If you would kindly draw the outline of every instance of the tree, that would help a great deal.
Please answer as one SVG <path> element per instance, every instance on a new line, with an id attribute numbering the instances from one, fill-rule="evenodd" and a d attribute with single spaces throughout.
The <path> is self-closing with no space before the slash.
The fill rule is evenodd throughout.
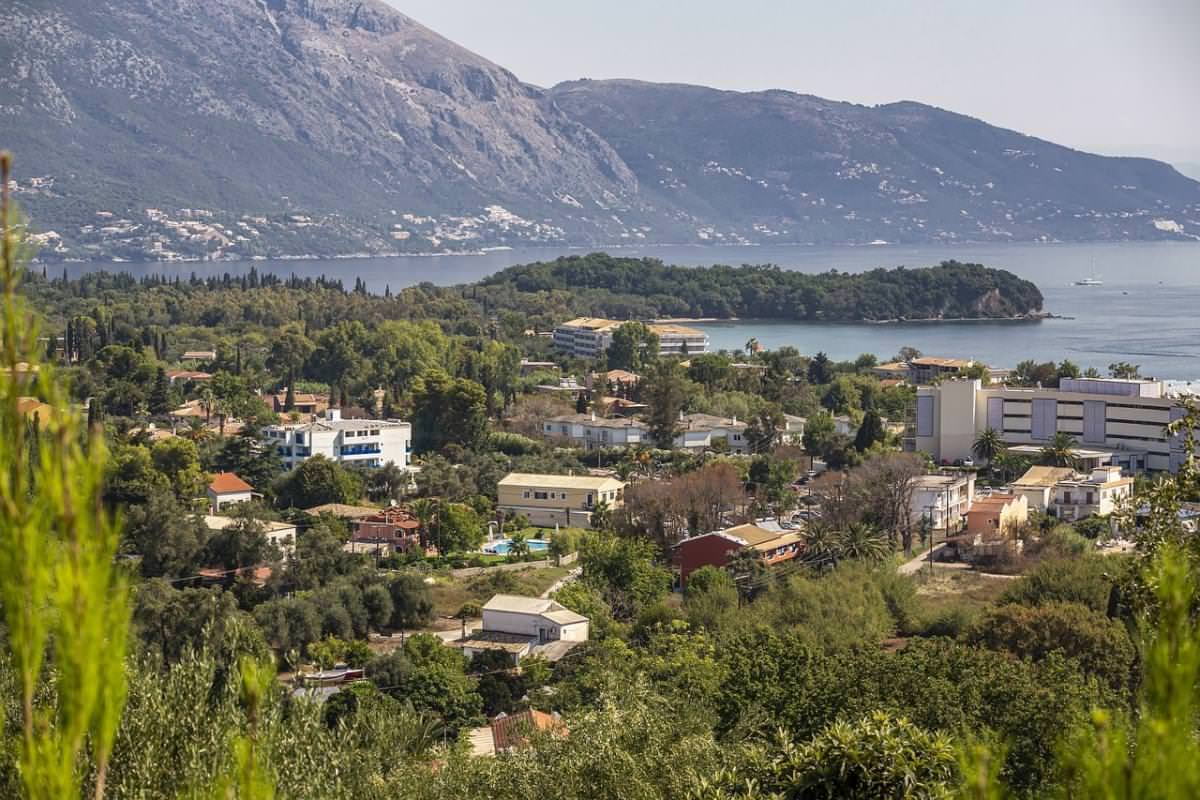
<path id="1" fill-rule="evenodd" d="M 313 355 L 315 347 L 311 340 L 305 335 L 301 326 L 295 323 L 290 323 L 278 331 L 271 345 L 270 353 L 267 360 L 267 366 L 278 374 L 286 381 L 287 397 L 284 410 L 291 411 L 294 406 L 294 387 L 297 375 L 303 370 L 306 363 Z"/>
<path id="2" fill-rule="evenodd" d="M 807 376 L 810 383 L 820 385 L 828 384 L 832 381 L 833 377 L 832 363 L 826 354 L 822 351 L 817 353 L 811 360 L 808 365 Z"/>
<path id="3" fill-rule="evenodd" d="M 266 444 L 258 434 L 258 429 L 251 425 L 247 425 L 235 435 L 222 440 L 214 458 L 214 466 L 217 471 L 235 473 L 257 489 L 266 491 L 282 472 L 282 462 L 275 447 Z"/>
<path id="4" fill-rule="evenodd" d="M 341 321 L 321 331 L 316 340 L 308 366 L 311 376 L 328 384 L 335 390 L 340 403 L 346 403 L 347 383 L 359 374 L 362 367 L 362 359 L 368 337 L 366 329 L 360 321 Z M 299 353 L 287 353 L 290 358 L 297 358 Z M 302 342 L 296 341 L 297 346 L 303 347 Z"/>
<path id="5" fill-rule="evenodd" d="M 826 412 L 822 412 L 808 418 L 802 439 L 802 443 L 806 452 L 814 456 L 823 456 L 829 447 L 836 434 L 836 426 L 832 416 Z"/>
<path id="6" fill-rule="evenodd" d="M 305 508 L 331 503 L 353 503 L 359 498 L 361 491 L 359 479 L 339 464 L 320 454 L 307 459 L 292 471 L 285 474 L 277 485 L 275 493 L 281 504 L 288 507 Z"/>
<path id="7" fill-rule="evenodd" d="M 208 538 L 208 532 L 200 519 L 188 513 L 188 509 L 169 491 L 159 491 L 151 494 L 146 502 L 131 506 L 126 515 L 122 550 L 140 555 L 139 569 L 144 577 L 177 577 L 193 575 L 200 565 L 200 557 Z"/>
<path id="8" fill-rule="evenodd" d="M 657 360 L 659 349 L 659 336 L 642 322 L 626 322 L 617 327 L 612 335 L 612 339 L 607 351 L 607 362 L 609 370 L 618 369 L 639 372 L 647 366 Z"/>
<path id="9" fill-rule="evenodd" d="M 910 453 L 879 453 L 851 471 L 846 491 L 852 502 L 860 511 L 861 519 L 870 522 L 883 531 L 894 549 L 898 541 L 905 552 L 911 552 L 913 537 L 912 523 L 913 519 L 912 498 L 915 479 L 925 472 L 924 464 L 920 457 Z"/>
<path id="10" fill-rule="evenodd" d="M 478 549 L 482 544 L 486 535 L 483 522 L 470 506 L 458 503 L 446 503 L 441 506 L 433 538 L 433 544 L 442 556 L 451 552 L 463 552 Z"/>
<path id="11" fill-rule="evenodd" d="M 148 410 L 155 415 L 163 415 L 172 410 L 173 406 L 171 399 L 170 386 L 164 368 L 160 366 L 156 371 L 154 382 L 148 398 Z"/>
<path id="12" fill-rule="evenodd" d="M 649 408 L 647 422 L 651 439 L 660 449 L 672 449 L 679 427 L 679 419 L 686 401 L 686 392 L 685 381 L 680 368 L 676 362 L 664 360 L 659 362 L 652 373 L 643 381 L 643 397 Z"/>
<path id="13" fill-rule="evenodd" d="M 189 500 L 198 496 L 204 488 L 205 478 L 200 468 L 199 451 L 195 443 L 180 437 L 173 437 L 155 443 L 151 449 L 151 460 L 154 468 L 169 481 L 178 498 L 182 500 Z"/>
<path id="14" fill-rule="evenodd" d="M 728 571 L 710 566 L 706 566 L 692 572 L 688 577 L 685 593 L 685 607 L 690 625 L 699 630 L 718 631 L 735 623 L 739 602 L 739 596 L 734 582 Z"/>
<path id="15" fill-rule="evenodd" d="M 469 448 L 478 445 L 487 429 L 487 400 L 483 387 L 475 381 L 464 378 L 452 378 L 442 370 L 431 370 L 424 373 L 414 381 L 412 390 L 414 450 L 420 453 L 440 450 L 450 443 Z"/>
<path id="16" fill-rule="evenodd" d="M 864 452 L 869 449 L 875 444 L 884 440 L 886 435 L 881 417 L 876 410 L 872 409 L 867 411 L 855 435 L 854 446 L 857 451 Z"/>
<path id="17" fill-rule="evenodd" d="M 247 514 L 236 511 L 239 515 L 232 524 L 212 534 L 206 543 L 205 552 L 206 562 L 211 565 L 219 565 L 229 570 L 233 570 L 256 565 L 279 558 L 278 548 L 265 536 L 265 528 L 262 523 Z"/>
<path id="18" fill-rule="evenodd" d="M 1076 440 L 1068 433 L 1060 431 L 1055 433 L 1052 439 L 1041 451 L 1039 455 L 1039 463 L 1046 466 L 1067 467 L 1073 467 L 1075 463 L 1074 451 L 1076 446 Z"/>
<path id="19" fill-rule="evenodd" d="M 1127 362 L 1121 361 L 1108 365 L 1109 374 L 1112 378 L 1121 379 L 1136 379 L 1140 378 L 1140 366 Z"/>
<path id="20" fill-rule="evenodd" d="M 388 587 L 393 606 L 391 624 L 393 628 L 402 629 L 422 627 L 434 619 L 434 608 L 429 587 L 421 576 L 412 572 L 405 572 L 398 575 L 389 582 Z"/>
<path id="21" fill-rule="evenodd" d="M 843 558 L 871 563 L 877 563 L 887 558 L 890 552 L 887 535 L 870 524 L 863 522 L 856 522 L 850 524 L 845 530 L 841 531 L 838 541 L 838 548 Z"/>
<path id="22" fill-rule="evenodd" d="M 754 454 L 767 453 L 773 449 L 785 424 L 785 419 L 781 408 L 775 405 L 763 406 L 761 411 L 751 420 L 744 433 L 750 452 Z"/>
<path id="23" fill-rule="evenodd" d="M 409 472 L 400 468 L 391 461 L 381 467 L 371 470 L 366 479 L 365 484 L 367 496 L 372 500 L 376 502 L 401 499 L 407 490 L 411 482 L 411 478 Z"/>
<path id="24" fill-rule="evenodd" d="M 953 740 L 946 733 L 931 733 L 894 714 L 878 710 L 853 723 L 842 721 L 834 722 L 807 742 L 796 746 L 787 738 L 771 745 L 773 757 L 766 760 L 769 765 L 758 780 L 763 796 L 843 798 L 847 800 L 873 800 L 886 797 L 931 800 L 948 796 L 958 783 L 957 753 Z"/>
<path id="25" fill-rule="evenodd" d="M 999 606 L 975 623 L 964 637 L 968 643 L 1006 651 L 1018 657 L 1042 661 L 1052 653 L 1057 653 L 1077 661 L 1085 673 L 1096 677 L 1119 692 L 1130 688 L 1137 659 L 1134 646 L 1123 623 L 1078 603 L 1049 602 L 1036 606 L 1010 604 Z"/>
<path id="26" fill-rule="evenodd" d="M 992 465 L 1005 450 L 1005 444 L 1000 433 L 991 427 L 987 427 L 976 439 L 972 446 L 972 451 L 976 458 L 988 464 Z"/>

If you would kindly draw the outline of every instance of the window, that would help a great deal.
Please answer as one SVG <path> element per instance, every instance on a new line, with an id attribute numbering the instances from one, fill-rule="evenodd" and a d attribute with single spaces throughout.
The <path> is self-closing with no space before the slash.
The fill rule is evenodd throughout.
<path id="1" fill-rule="evenodd" d="M 1089 491 L 1086 495 L 1086 505 L 1093 505 L 1095 504 L 1093 492 Z"/>
<path id="2" fill-rule="evenodd" d="M 934 397 L 930 395 L 917 397 L 917 426 L 916 435 L 922 437 L 934 436 Z"/>
<path id="3" fill-rule="evenodd" d="M 305 444 L 305 434 L 302 432 L 297 432 L 296 435 L 295 440 L 297 444 Z"/>
<path id="4" fill-rule="evenodd" d="M 523 498 L 525 499 L 529 499 L 530 497 L 530 491 L 526 490 L 523 493 Z"/>
<path id="5" fill-rule="evenodd" d="M 534 491 L 534 499 L 540 500 L 544 500 L 551 499 L 548 493 L 543 491 Z"/>

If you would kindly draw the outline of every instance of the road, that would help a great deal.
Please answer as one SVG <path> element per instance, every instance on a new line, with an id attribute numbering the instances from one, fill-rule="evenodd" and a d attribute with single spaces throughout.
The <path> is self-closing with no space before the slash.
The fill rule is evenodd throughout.
<path id="1" fill-rule="evenodd" d="M 901 565 L 897 570 L 899 574 L 906 575 L 912 575 L 927 567 L 929 561 L 930 553 L 926 552 Z M 935 545 L 932 552 L 935 556 L 935 562 L 937 552 L 941 550 L 945 546 L 945 542 Z"/>

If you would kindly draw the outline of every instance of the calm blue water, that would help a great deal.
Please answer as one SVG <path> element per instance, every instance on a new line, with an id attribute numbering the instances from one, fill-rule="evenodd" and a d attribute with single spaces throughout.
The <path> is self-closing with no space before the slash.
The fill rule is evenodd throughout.
<path id="1" fill-rule="evenodd" d="M 609 248 L 614 254 L 658 257 L 665 262 L 686 265 L 769 263 L 807 272 L 838 270 L 856 272 L 877 267 L 926 266 L 951 258 L 1007 269 L 1038 284 L 1046 297 L 1046 310 L 1068 318 L 1026 323 L 918 323 L 895 325 L 788 324 L 750 321 L 705 325 L 716 348 L 739 349 L 753 336 L 768 348 L 790 344 L 809 354 L 822 349 L 835 359 L 852 358 L 866 351 L 887 359 L 907 344 L 932 355 L 979 358 L 995 366 L 1012 366 L 1023 359 L 1054 360 L 1065 358 L 1102 370 L 1118 359 L 1140 364 L 1145 374 L 1173 380 L 1200 379 L 1200 243 L 1149 243 L 823 247 L 789 246 L 681 246 Z M 372 290 L 397 289 L 425 281 L 447 285 L 473 281 L 512 265 L 588 251 L 584 249 L 528 248 L 468 256 L 410 256 L 397 258 L 179 264 L 70 264 L 69 273 L 103 268 L 145 273 L 239 274 L 254 265 L 259 271 L 306 276 L 339 275 L 350 286 L 360 276 Z M 1071 281 L 1096 274 L 1104 279 L 1103 287 L 1073 287 Z"/>
<path id="2" fill-rule="evenodd" d="M 487 553 L 503 555 L 509 552 L 511 545 L 511 540 L 503 539 L 486 546 L 482 549 Z M 549 540 L 529 539 L 526 542 L 531 552 L 543 551 L 549 548 Z"/>

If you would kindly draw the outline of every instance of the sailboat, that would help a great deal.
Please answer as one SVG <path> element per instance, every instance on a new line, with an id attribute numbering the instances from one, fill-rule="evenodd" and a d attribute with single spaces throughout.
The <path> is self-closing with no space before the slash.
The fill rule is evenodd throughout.
<path id="1" fill-rule="evenodd" d="M 1074 285 L 1079 286 L 1102 286 L 1103 282 L 1095 272 L 1094 259 L 1092 265 L 1092 275 L 1089 277 L 1085 277 L 1074 281 Z"/>

